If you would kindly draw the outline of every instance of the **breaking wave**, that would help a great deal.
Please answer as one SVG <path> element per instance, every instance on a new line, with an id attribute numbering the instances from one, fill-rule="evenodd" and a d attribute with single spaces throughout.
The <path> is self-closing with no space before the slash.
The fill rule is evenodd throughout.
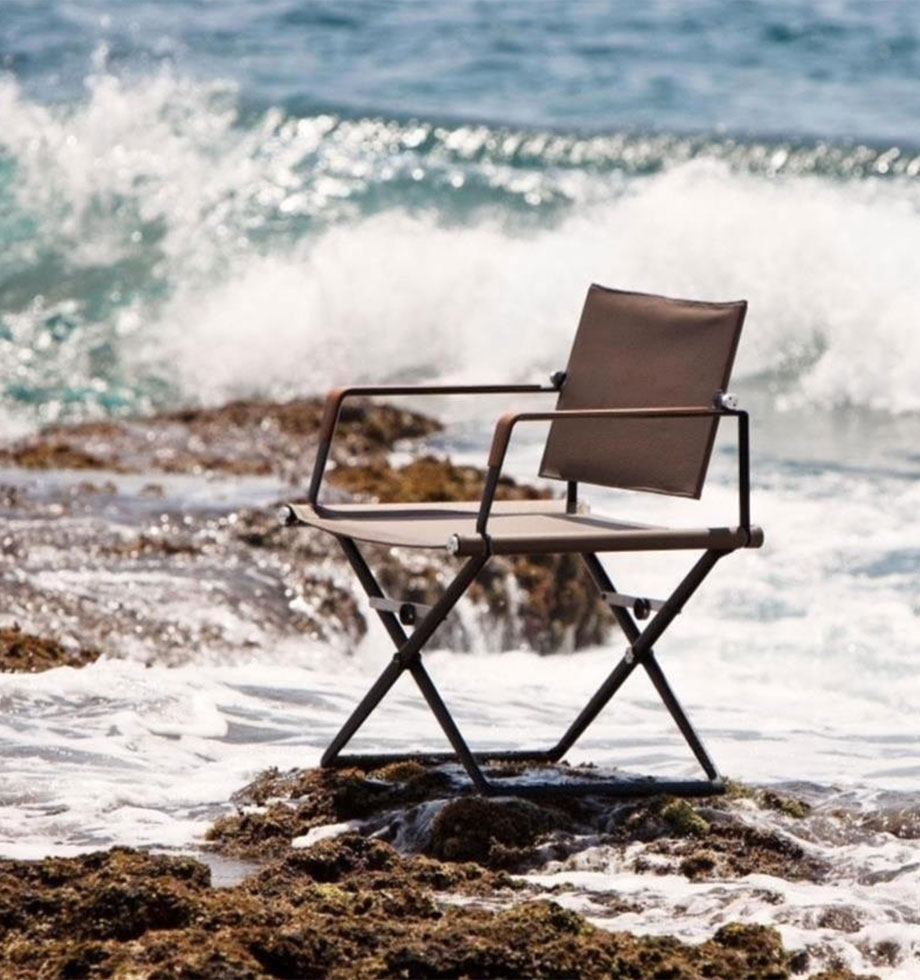
<path id="1" fill-rule="evenodd" d="M 894 413 L 920 411 L 920 339 L 911 318 L 920 305 L 914 244 L 920 231 L 920 155 L 904 148 L 631 133 L 586 134 L 325 114 L 299 116 L 276 108 L 244 109 L 232 84 L 191 82 L 166 71 L 132 83 L 99 71 L 80 104 L 52 107 L 28 100 L 11 80 L 0 83 L 0 237 L 8 258 L 0 275 L 0 379 L 7 406 L 26 406 L 35 419 L 139 410 L 180 401 L 214 401 L 241 394 L 283 395 L 321 389 L 342 378 L 533 378 L 561 366 L 588 282 L 713 299 L 749 298 L 751 306 L 738 377 L 766 380 L 778 404 L 805 401 L 830 409 L 856 405 Z"/>

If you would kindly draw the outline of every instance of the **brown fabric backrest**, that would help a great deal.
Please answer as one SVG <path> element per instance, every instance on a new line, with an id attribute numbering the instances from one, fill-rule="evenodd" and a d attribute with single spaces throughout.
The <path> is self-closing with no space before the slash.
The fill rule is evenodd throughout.
<path id="1" fill-rule="evenodd" d="M 707 303 L 613 290 L 592 284 L 589 290 L 567 367 L 565 381 L 557 403 L 557 409 L 614 408 L 712 407 L 715 392 L 726 390 L 746 310 L 746 302 Z M 614 419 L 553 421 L 540 468 L 540 476 L 628 489 L 700 497 L 719 420 L 696 417 L 692 419 Z"/>

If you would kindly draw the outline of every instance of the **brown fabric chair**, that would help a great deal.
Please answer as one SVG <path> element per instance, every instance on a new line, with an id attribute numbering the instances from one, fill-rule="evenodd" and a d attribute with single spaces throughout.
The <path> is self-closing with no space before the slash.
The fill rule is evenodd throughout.
<path id="1" fill-rule="evenodd" d="M 317 527 L 335 536 L 395 645 L 396 653 L 321 758 L 323 766 L 376 766 L 401 759 L 460 760 L 478 792 L 539 795 L 580 792 L 628 796 L 664 792 L 691 796 L 722 792 L 723 782 L 658 664 L 652 647 L 718 561 L 735 549 L 761 546 L 764 534 L 750 522 L 748 418 L 725 393 L 746 310 L 746 303 L 706 303 L 612 290 L 593 285 L 589 291 L 566 370 L 553 376 L 552 386 L 526 385 L 353 387 L 335 390 L 328 395 L 315 467 L 307 502 L 289 504 L 289 523 Z M 475 754 L 469 748 L 421 661 L 422 648 L 493 554 L 578 553 L 628 639 L 627 651 L 556 745 L 546 750 Z M 319 498 L 321 484 L 343 400 L 356 395 L 510 394 L 536 392 L 557 393 L 553 411 L 508 413 L 496 422 L 482 499 L 474 503 L 321 505 Z M 510 785 L 484 775 L 481 763 L 490 759 L 543 762 L 560 760 L 639 665 L 645 670 L 705 773 L 706 780 L 668 780 L 634 777 Z M 728 415 L 738 423 L 739 523 L 722 527 L 674 528 L 630 523 L 587 514 L 577 499 L 579 483 L 693 497 L 702 491 L 719 419 Z M 413 677 L 448 738 L 454 753 L 403 755 L 341 755 L 342 750 L 405 670 Z M 355 541 L 405 548 L 441 549 L 466 559 L 440 599 L 430 607 L 385 597 Z M 557 501 L 497 502 L 493 501 L 513 428 L 530 420 L 552 422 L 539 475 L 566 482 L 566 499 Z M 651 550 L 701 550 L 703 554 L 665 601 L 618 593 L 596 553 Z M 654 613 L 644 630 L 636 624 Z"/>

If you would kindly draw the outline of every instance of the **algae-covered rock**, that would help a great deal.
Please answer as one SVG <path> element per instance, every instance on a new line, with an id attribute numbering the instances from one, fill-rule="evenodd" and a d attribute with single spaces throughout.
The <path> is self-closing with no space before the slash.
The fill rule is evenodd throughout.
<path id="1" fill-rule="evenodd" d="M 541 653 L 551 653 L 563 650 L 574 650 L 604 644 L 616 624 L 613 615 L 606 603 L 602 600 L 581 559 L 577 554 L 511 556 L 493 560 L 482 579 L 485 597 L 492 612 L 499 612 L 509 604 L 508 589 L 505 580 L 510 577 L 514 582 L 514 606 L 510 609 L 512 624 L 516 624 L 516 640 Z"/>
<path id="2" fill-rule="evenodd" d="M 302 398 L 280 403 L 257 399 L 235 401 L 215 408 L 188 408 L 140 418 L 52 426 L 0 449 L 1 464 L 38 469 L 62 468 L 103 469 L 125 472 L 149 471 L 254 475 L 274 473 L 288 479 L 302 478 L 311 466 L 325 403 L 323 398 Z M 402 439 L 416 439 L 440 430 L 440 424 L 431 418 L 393 406 L 356 398 L 343 406 L 333 452 L 334 460 L 349 461 L 386 452 Z"/>
<path id="3" fill-rule="evenodd" d="M 519 867 L 541 835 L 565 825 L 565 815 L 548 806 L 541 806 L 527 800 L 491 800 L 476 796 L 466 796 L 451 801 L 442 808 L 434 819 L 426 852 L 440 859 L 454 861 L 475 861 L 489 867 Z"/>
<path id="4" fill-rule="evenodd" d="M 30 469 L 122 469 L 119 464 L 88 452 L 66 439 L 53 436 L 48 438 L 30 440 L 6 449 L 0 450 L 0 464 L 11 466 L 17 466 Z"/>
<path id="5" fill-rule="evenodd" d="M 817 973 L 810 974 L 808 980 L 881 980 L 878 974 L 857 974 L 845 967 L 840 967 L 821 971 Z"/>
<path id="6" fill-rule="evenodd" d="M 284 855 L 294 840 L 314 828 L 343 822 L 444 862 L 474 862 L 493 870 L 527 871 L 552 858 L 563 861 L 585 847 L 601 844 L 626 851 L 638 842 L 646 845 L 628 859 L 636 871 L 673 871 L 694 880 L 741 877 L 755 873 L 775 875 L 790 880 L 822 880 L 829 871 L 825 860 L 779 829 L 768 829 L 747 822 L 744 808 L 729 810 L 715 799 L 705 802 L 662 797 L 616 800 L 588 796 L 558 797 L 543 801 L 513 798 L 513 780 L 529 777 L 527 764 L 489 766 L 489 775 L 500 777 L 509 785 L 508 797 L 489 799 L 472 794 L 468 783 L 456 782 L 446 767 L 410 760 L 365 773 L 361 769 L 268 771 L 234 797 L 241 811 L 218 820 L 209 833 L 210 844 L 223 853 L 244 857 Z M 576 776 L 583 781 L 599 774 L 592 768 L 582 772 L 564 766 L 541 766 L 541 777 L 560 779 Z"/>
<path id="7" fill-rule="evenodd" d="M 708 940 L 689 946 L 670 936 L 638 936 L 596 928 L 578 913 L 550 901 L 524 879 L 462 859 L 474 855 L 493 865 L 505 859 L 503 849 L 534 845 L 546 836 L 594 826 L 593 843 L 623 839 L 628 832 L 651 834 L 650 845 L 666 840 L 716 850 L 724 834 L 724 814 L 701 835 L 695 806 L 686 813 L 669 798 L 623 803 L 585 799 L 551 807 L 530 801 L 449 795 L 444 800 L 444 771 L 413 760 L 374 770 L 267 772 L 237 796 L 250 811 L 307 808 L 315 819 L 379 818 L 382 813 L 409 813 L 440 805 L 425 837 L 418 838 L 429 854 L 404 854 L 378 836 L 354 830 L 298 850 L 289 848 L 232 887 L 212 888 L 208 869 L 198 861 L 122 848 L 81 857 L 0 862 L 0 975 L 6 980 L 49 977 L 174 978 L 260 980 L 271 977 L 379 978 L 384 977 L 519 977 L 642 978 L 783 980 L 808 967 L 808 951 L 788 954 L 774 928 L 727 922 Z M 820 974 L 827 980 L 869 980 L 839 968 Z M 528 774 L 525 766 L 501 766 L 503 778 Z M 632 911 L 613 894 L 607 907 Z"/>
<path id="8" fill-rule="evenodd" d="M 920 805 L 911 802 L 911 804 L 886 807 L 860 815 L 856 818 L 859 825 L 866 830 L 890 834 L 895 837 L 907 840 L 915 840 L 920 839 Z"/>
<path id="9" fill-rule="evenodd" d="M 671 829 L 679 836 L 702 836 L 708 833 L 710 829 L 710 824 L 690 803 L 682 799 L 676 799 L 667 803 L 661 810 L 661 816 Z"/>
<path id="10" fill-rule="evenodd" d="M 812 809 L 810 804 L 803 800 L 783 794 L 773 790 L 748 786 L 735 780 L 726 780 L 726 800 L 745 799 L 750 800 L 762 809 L 767 809 L 782 813 L 795 819 L 802 819 L 809 815 Z"/>
<path id="11" fill-rule="evenodd" d="M 61 666 L 80 667 L 92 662 L 101 655 L 99 649 L 74 649 L 66 647 L 54 639 L 38 636 L 25 632 L 17 625 L 0 629 L 0 672 L 38 672 Z"/>
<path id="12" fill-rule="evenodd" d="M 206 867 L 194 861 L 122 849 L 77 858 L 0 862 L 0 975 L 6 980 L 47 977 L 176 978 L 259 980 L 270 977 L 380 978 L 385 977 L 581 977 L 592 980 L 613 976 L 682 978 L 747 977 L 756 980 L 788 977 L 787 957 L 774 930 L 756 926 L 725 926 L 709 941 L 691 946 L 666 937 L 640 937 L 601 931 L 575 912 L 548 901 L 523 901 L 497 911 L 442 902 L 425 882 L 431 860 L 401 857 L 388 844 L 349 836 L 288 857 L 231 888 L 211 888 Z M 463 892 L 464 881 L 456 879 L 438 885 Z"/>
<path id="13" fill-rule="evenodd" d="M 328 481 L 356 498 L 386 503 L 403 502 L 473 501 L 481 498 L 486 471 L 477 467 L 453 464 L 450 460 L 425 455 L 402 466 L 394 466 L 386 459 L 377 459 L 370 462 L 339 466 L 329 472 Z M 499 481 L 496 491 L 496 500 L 528 500 L 547 499 L 550 491 L 519 483 L 505 475 Z"/>
<path id="14" fill-rule="evenodd" d="M 405 807 L 442 794 L 450 785 L 451 779 L 443 772 L 420 766 L 418 770 L 402 768 L 396 771 L 399 778 L 383 779 L 379 770 L 372 778 L 359 769 L 320 769 L 298 770 L 285 774 L 271 769 L 233 797 L 242 808 L 239 813 L 219 818 L 207 833 L 208 840 L 222 852 L 239 856 L 264 856 L 281 854 L 290 846 L 290 842 L 315 827 L 351 820 L 361 820 L 397 807 Z"/>

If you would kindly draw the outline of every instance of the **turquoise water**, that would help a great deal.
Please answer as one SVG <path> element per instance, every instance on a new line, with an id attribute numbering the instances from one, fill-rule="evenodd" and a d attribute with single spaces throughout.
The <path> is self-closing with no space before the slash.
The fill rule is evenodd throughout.
<path id="1" fill-rule="evenodd" d="M 714 298 L 749 297 L 753 305 L 741 367 L 748 378 L 767 378 L 777 399 L 904 413 L 920 407 L 920 354 L 909 320 L 918 303 L 913 245 L 918 232 L 920 11 L 913 3 L 654 3 L 646 5 L 583 3 L 142 3 L 4 2 L 0 29 L 0 393 L 10 425 L 28 426 L 56 418 L 129 412 L 256 391 L 284 396 L 359 373 L 378 378 L 482 375 L 482 349 L 490 347 L 489 376 L 530 378 L 558 367 L 588 281 Z M 867 327 L 882 345 L 857 374 L 851 367 Z M 521 357 L 520 323 L 542 337 Z"/>

